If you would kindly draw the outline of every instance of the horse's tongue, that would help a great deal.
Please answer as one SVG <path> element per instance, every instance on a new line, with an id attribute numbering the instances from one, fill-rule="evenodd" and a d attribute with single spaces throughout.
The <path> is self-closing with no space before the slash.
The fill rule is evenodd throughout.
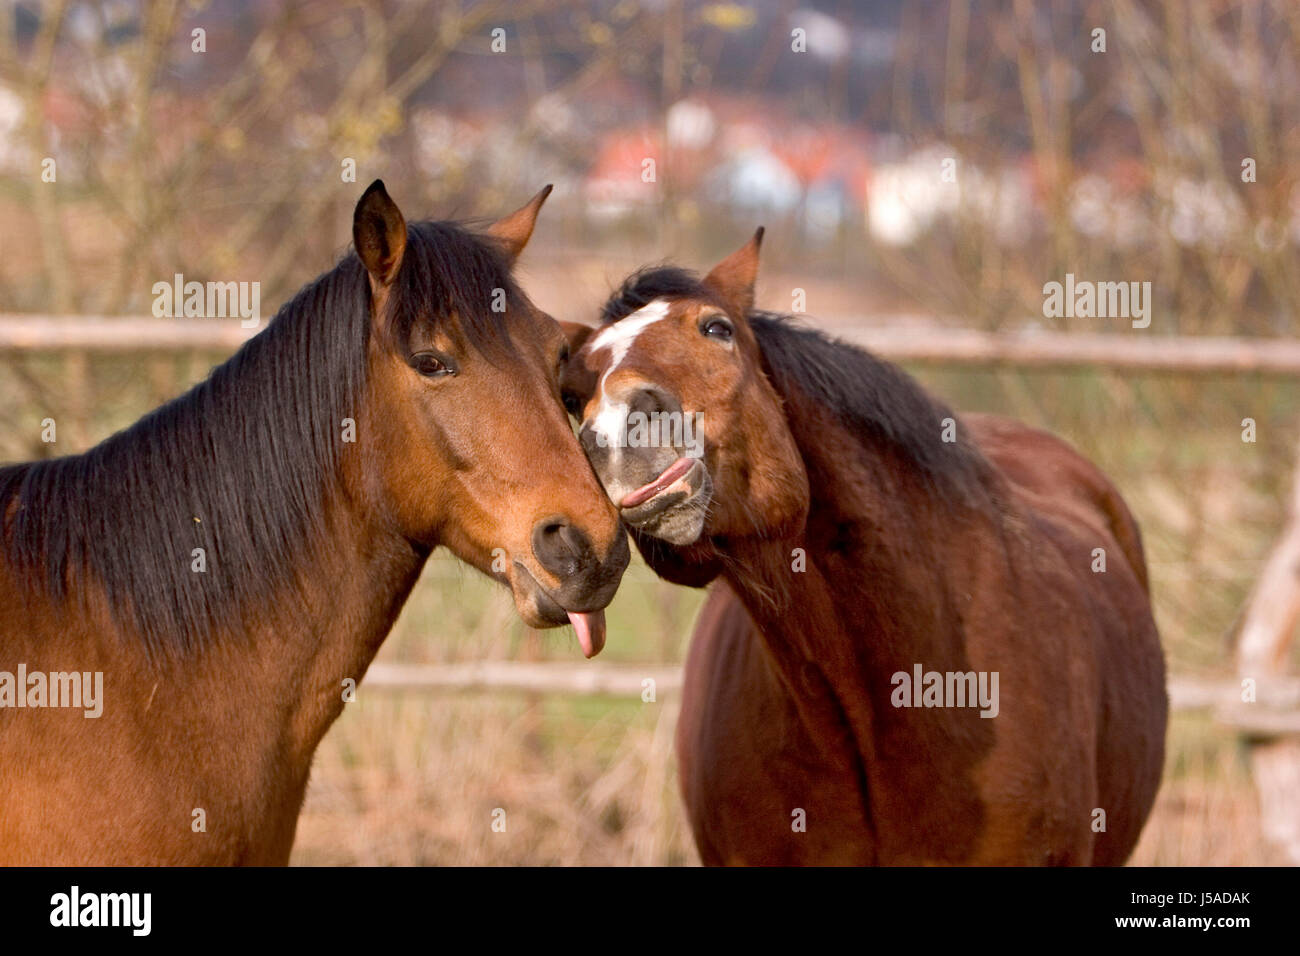
<path id="1" fill-rule="evenodd" d="M 648 483 L 624 496 L 618 505 L 622 508 L 631 508 L 644 503 L 675 483 L 688 472 L 694 464 L 694 459 L 687 457 L 680 457 L 657 477 Z"/>
<path id="2" fill-rule="evenodd" d="M 568 616 L 578 638 L 585 656 L 589 659 L 600 653 L 605 644 L 606 636 L 606 628 L 605 615 L 603 609 L 592 613 L 568 612 Z"/>

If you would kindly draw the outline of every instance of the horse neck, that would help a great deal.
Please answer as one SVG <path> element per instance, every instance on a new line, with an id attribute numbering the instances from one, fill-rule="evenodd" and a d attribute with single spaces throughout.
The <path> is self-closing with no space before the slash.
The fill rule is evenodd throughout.
<path id="1" fill-rule="evenodd" d="M 799 394 L 783 394 L 788 423 L 798 445 L 812 493 L 806 525 L 787 536 L 729 539 L 718 548 L 726 553 L 723 573 L 753 619 L 784 686 L 792 693 L 806 722 L 824 734 L 828 726 L 848 728 L 860 753 L 870 753 L 871 700 L 889 691 L 891 674 L 920 662 L 928 669 L 956 670 L 965 656 L 963 626 L 959 613 L 978 549 L 970 544 L 987 526 L 975 516 L 982 507 L 941 502 L 930 480 L 898 451 L 857 435 Z M 802 549 L 805 565 L 799 570 L 797 550 Z"/>
<path id="2" fill-rule="evenodd" d="M 292 714 L 288 745 L 305 769 L 318 742 L 343 709 L 345 687 L 359 685 L 408 598 L 435 544 L 414 544 L 390 524 L 387 510 L 377 498 L 380 482 L 370 471 L 364 444 L 346 443 L 335 474 L 326 478 L 318 503 L 323 519 L 309 546 L 299 549 L 297 566 L 292 575 L 271 583 L 272 598 L 265 616 L 242 634 L 222 635 L 215 643 L 253 657 L 259 665 L 246 690 L 252 698 L 264 695 L 292 702 L 280 712 Z M 382 413 L 369 395 L 357 409 L 357 429 L 365 434 L 382 434 Z"/>
<path id="3" fill-rule="evenodd" d="M 429 555 L 350 505 L 340 505 L 330 520 L 331 535 L 316 548 L 296 583 L 285 582 L 285 589 L 297 588 L 280 606 L 295 611 L 279 614 L 245 645 L 267 664 L 260 671 L 267 688 L 249 687 L 249 692 L 284 695 L 286 685 L 301 688 L 293 707 L 290 743 L 299 757 L 307 761 L 327 729 L 342 712 L 346 680 L 358 685 L 395 622 Z"/>
<path id="4" fill-rule="evenodd" d="M 377 483 L 368 472 L 365 444 L 345 443 L 333 470 L 319 475 L 319 487 L 301 492 L 311 500 L 306 510 L 320 519 L 285 546 L 292 548 L 292 562 L 268 562 L 255 600 L 225 609 L 225 623 L 215 627 L 203 649 L 162 660 L 178 680 L 192 680 L 200 686 L 217 683 L 228 689 L 230 672 L 242 674 L 239 689 L 222 693 L 242 693 L 249 713 L 267 709 L 277 715 L 264 724 L 301 764 L 304 773 L 316 745 L 343 707 L 345 680 L 360 682 L 414 586 L 432 548 L 414 545 L 387 523 L 385 509 L 375 500 Z M 222 421 L 239 421 L 249 434 L 264 435 L 287 426 L 275 417 L 271 406 L 264 402 L 233 405 Z M 369 434 L 382 433 L 372 396 L 364 396 L 355 407 L 358 429 Z M 249 364 L 234 364 L 220 385 L 238 397 Z M 164 426 L 178 430 L 210 427 L 202 418 L 181 417 Z M 309 419 L 297 425 L 309 435 L 318 424 Z M 287 360 L 284 355 L 268 354 L 258 360 Z M 214 573 L 222 572 L 219 548 Z M 272 498 L 262 508 L 284 505 Z"/>

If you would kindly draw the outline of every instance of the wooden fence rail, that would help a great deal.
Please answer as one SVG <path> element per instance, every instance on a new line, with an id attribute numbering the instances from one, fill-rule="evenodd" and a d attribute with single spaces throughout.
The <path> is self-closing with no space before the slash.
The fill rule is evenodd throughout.
<path id="1" fill-rule="evenodd" d="M 870 324 L 863 322 L 826 324 L 829 331 L 892 360 L 906 363 L 966 366 L 1012 366 L 1031 369 L 1073 368 L 1095 366 L 1146 373 L 1300 375 L 1300 341 L 1219 337 L 1172 337 L 1141 330 L 1119 333 L 1063 333 L 1043 331 L 989 332 L 957 328 L 925 327 L 893 327 L 903 322 L 887 316 L 873 316 Z M 0 353 L 41 353 L 75 349 L 92 352 L 193 351 L 231 352 L 259 330 L 242 328 L 238 319 L 180 319 L 0 314 Z"/>
<path id="2" fill-rule="evenodd" d="M 677 692 L 682 685 L 681 670 L 677 667 L 555 663 L 497 660 L 428 665 L 392 664 L 377 663 L 369 667 L 361 688 L 381 688 L 386 690 L 433 691 L 482 691 L 561 694 L 582 696 L 641 697 L 647 680 L 653 680 L 657 697 L 667 692 Z"/>
<path id="3" fill-rule="evenodd" d="M 1076 368 L 1098 366 L 1121 371 L 1190 375 L 1250 373 L 1255 375 L 1288 376 L 1300 375 L 1300 342 L 1220 337 L 1168 337 L 1143 332 L 1094 334 L 1033 331 L 992 333 L 963 329 L 929 329 L 881 328 L 856 325 L 831 329 L 838 336 L 865 347 L 883 357 L 900 363 L 963 366 L 1012 366 L 1028 369 Z"/>
<path id="4" fill-rule="evenodd" d="M 583 696 L 640 697 L 648 680 L 653 680 L 657 696 L 676 693 L 682 686 L 682 669 L 670 666 L 590 663 L 532 662 L 497 660 L 424 665 L 375 663 L 369 670 L 361 686 L 386 690 L 544 693 Z M 1240 683 L 1232 678 L 1210 678 L 1173 675 L 1167 683 L 1172 709 L 1182 711 L 1209 710 L 1240 716 L 1233 723 L 1257 721 L 1265 727 L 1281 721 L 1300 732 L 1300 679 L 1280 678 L 1259 686 L 1255 704 L 1242 704 Z"/>
<path id="5" fill-rule="evenodd" d="M 244 329 L 238 319 L 176 319 L 6 314 L 0 314 L 0 352 L 24 353 L 78 350 L 97 352 L 182 351 L 232 352 L 257 332 L 258 328 Z"/>

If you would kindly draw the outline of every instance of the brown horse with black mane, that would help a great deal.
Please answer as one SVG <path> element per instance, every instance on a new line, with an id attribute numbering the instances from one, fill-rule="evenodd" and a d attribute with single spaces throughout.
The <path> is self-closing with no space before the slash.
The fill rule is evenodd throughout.
<path id="1" fill-rule="evenodd" d="M 1115 489 L 1095 467 L 1056 438 L 1002 418 L 954 415 L 897 368 L 860 350 L 751 307 L 761 233 L 704 278 L 667 266 L 634 274 L 606 304 L 601 329 L 568 326 L 574 355 L 562 375 L 566 404 L 582 425 L 580 439 L 647 562 L 667 580 L 699 587 L 718 578 L 698 623 L 690 650 L 677 741 L 681 785 L 699 851 L 707 864 L 1120 864 L 1131 854 L 1160 781 L 1167 714 L 1163 657 L 1152 615 L 1138 527 Z"/>
<path id="2" fill-rule="evenodd" d="M 0 864 L 284 864 L 289 856 L 314 750 L 344 706 L 345 688 L 361 680 L 433 549 L 441 545 L 511 588 L 520 615 L 535 628 L 573 622 L 589 657 L 604 643 L 603 614 L 629 558 L 626 536 L 580 449 L 560 404 L 556 371 L 567 347 L 558 323 L 532 305 L 509 275 L 549 189 L 481 234 L 448 222 L 408 223 L 378 181 L 365 192 L 354 215 L 355 252 L 297 294 L 263 331 L 196 388 L 82 455 L 0 468 Z"/>

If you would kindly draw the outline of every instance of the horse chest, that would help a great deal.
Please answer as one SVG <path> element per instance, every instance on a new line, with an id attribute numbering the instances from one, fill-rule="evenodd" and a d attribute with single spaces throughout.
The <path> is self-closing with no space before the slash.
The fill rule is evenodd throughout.
<path id="1" fill-rule="evenodd" d="M 849 761 L 827 759 L 826 742 L 816 740 L 807 730 L 792 699 L 771 670 L 744 615 L 736 615 L 716 632 L 697 634 L 687 669 L 688 690 L 678 728 L 678 747 L 683 794 L 704 862 L 791 865 L 818 863 L 860 864 L 872 862 L 875 851 L 857 774 L 845 769 Z M 692 687 L 710 686 L 709 695 L 690 692 Z"/>

